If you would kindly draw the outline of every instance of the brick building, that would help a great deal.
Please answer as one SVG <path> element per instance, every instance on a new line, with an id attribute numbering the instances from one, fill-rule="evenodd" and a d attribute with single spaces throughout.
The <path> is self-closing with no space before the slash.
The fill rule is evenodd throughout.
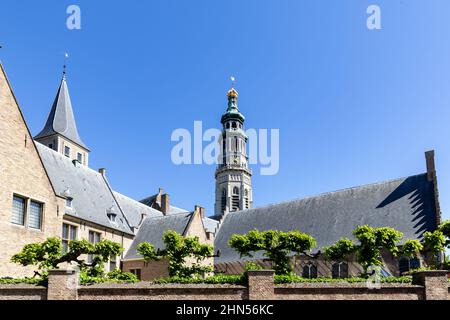
<path id="1" fill-rule="evenodd" d="M 161 237 L 166 230 L 174 230 L 188 236 L 197 236 L 203 242 L 212 244 L 222 254 L 207 263 L 214 263 L 217 272 L 240 273 L 246 260 L 226 245 L 233 234 L 243 234 L 254 228 L 262 230 L 274 229 L 286 231 L 299 230 L 315 237 L 319 243 L 314 253 L 342 237 L 351 237 L 355 226 L 366 224 L 376 227 L 391 226 L 404 233 L 406 238 L 421 239 L 424 232 L 435 230 L 441 221 L 433 151 L 426 153 L 426 172 L 412 176 L 257 208 L 253 208 L 252 172 L 247 159 L 247 137 L 244 131 L 245 118 L 238 108 L 238 93 L 233 87 L 228 93 L 228 107 L 221 119 L 223 131 L 222 161 L 216 170 L 215 215 L 209 219 L 200 207 L 190 211 L 171 205 L 169 195 L 162 190 L 138 202 L 114 190 L 107 178 L 105 169 L 94 170 L 89 167 L 90 150 L 81 138 L 77 128 L 66 77 L 63 76 L 44 128 L 33 140 L 2 66 L 0 67 L 0 243 L 5 244 L 0 252 L 0 277 L 31 275 L 32 268 L 22 268 L 10 262 L 11 256 L 21 250 L 25 244 L 44 241 L 47 237 L 61 237 L 65 246 L 72 239 L 86 239 L 94 243 L 106 238 L 119 243 L 126 249 L 121 257 L 112 257 L 106 269 L 111 270 L 123 264 L 123 269 L 138 274 L 145 280 L 167 276 L 167 261 L 146 264 L 136 251 L 137 245 L 145 240 L 162 249 Z M 305 277 L 332 276 L 343 277 L 359 273 L 361 269 L 352 258 L 343 263 L 328 262 L 319 254 L 313 259 L 304 255 L 297 260 L 295 271 Z M 395 258 L 385 253 L 383 273 L 395 275 L 428 262 L 423 256 L 418 259 Z M 253 259 L 270 268 L 270 263 L 259 252 Z"/>
<path id="2" fill-rule="evenodd" d="M 107 178 L 105 169 L 94 170 L 89 167 L 89 149 L 80 137 L 78 132 L 66 78 L 63 76 L 44 128 L 33 138 L 24 119 L 2 66 L 0 66 L 0 181 L 0 243 L 6 244 L 0 252 L 0 277 L 32 275 L 33 268 L 24 268 L 10 262 L 12 255 L 19 253 L 25 244 L 45 241 L 49 237 L 61 237 L 65 248 L 69 241 L 85 239 L 93 243 L 106 239 L 119 243 L 125 250 L 122 257 L 112 257 L 105 269 L 109 271 L 119 267 L 141 225 L 152 218 L 164 219 L 177 214 L 189 214 L 189 211 L 170 205 L 169 196 L 160 189 L 158 193 L 139 202 L 113 190 Z M 197 235 L 202 239 L 206 239 L 207 235 L 202 223 L 199 228 L 198 216 L 190 214 L 195 218 L 188 233 Z M 214 220 L 204 218 L 205 224 L 214 225 Z M 92 257 L 85 257 L 88 262 Z"/>

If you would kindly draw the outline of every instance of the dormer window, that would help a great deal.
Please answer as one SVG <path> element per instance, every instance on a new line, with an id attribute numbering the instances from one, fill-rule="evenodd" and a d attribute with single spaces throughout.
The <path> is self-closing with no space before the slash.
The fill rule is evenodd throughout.
<path id="1" fill-rule="evenodd" d="M 107 215 L 109 220 L 111 220 L 109 221 L 115 223 L 116 221 L 117 214 L 113 213 L 109 213 Z"/>
<path id="2" fill-rule="evenodd" d="M 115 211 L 113 206 L 107 210 L 107 216 L 110 222 L 115 223 L 116 223 L 117 213 Z"/>
<path id="3" fill-rule="evenodd" d="M 72 208 L 72 200 L 74 199 L 70 198 L 67 198 L 66 201 L 66 207 L 68 208 Z"/>

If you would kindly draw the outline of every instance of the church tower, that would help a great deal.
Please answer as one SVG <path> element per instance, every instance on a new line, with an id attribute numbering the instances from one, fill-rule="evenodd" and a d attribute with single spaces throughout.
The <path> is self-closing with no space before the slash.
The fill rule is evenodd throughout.
<path id="1" fill-rule="evenodd" d="M 64 155 L 72 160 L 76 160 L 83 165 L 88 166 L 88 159 L 90 151 L 80 138 L 77 128 L 74 116 L 65 74 L 64 74 L 62 79 L 55 99 L 46 123 L 44 127 L 40 133 L 34 137 L 34 140 Z"/>
<path id="2" fill-rule="evenodd" d="M 222 116 L 221 121 L 223 128 L 221 143 L 222 143 L 222 149 L 219 160 L 219 164 L 215 174 L 216 183 L 215 200 L 215 215 L 220 216 L 230 212 L 243 210 L 251 208 L 253 202 L 251 181 L 252 171 L 248 168 L 247 145 L 248 138 L 244 131 L 244 126 L 245 118 L 240 112 L 238 108 L 238 92 L 233 88 L 227 93 L 228 101 L 228 107 L 225 114 Z"/>

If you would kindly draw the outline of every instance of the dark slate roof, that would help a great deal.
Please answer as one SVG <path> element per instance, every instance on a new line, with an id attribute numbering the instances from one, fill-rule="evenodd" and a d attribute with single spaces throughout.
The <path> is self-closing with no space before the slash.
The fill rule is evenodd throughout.
<path id="1" fill-rule="evenodd" d="M 181 213 L 177 214 L 172 214 L 160 217 L 150 217 L 145 219 L 138 231 L 134 240 L 126 254 L 125 259 L 133 259 L 142 258 L 137 252 L 137 246 L 144 241 L 154 245 L 155 249 L 164 249 L 164 244 L 162 240 L 164 233 L 170 230 L 178 232 L 180 234 L 184 234 L 185 231 L 193 214 L 194 213 Z"/>
<path id="2" fill-rule="evenodd" d="M 253 229 L 265 230 L 272 229 L 283 231 L 299 230 L 315 237 L 318 244 L 317 250 L 334 243 L 344 236 L 353 239 L 352 232 L 357 226 L 367 224 L 374 227 L 390 226 L 404 233 L 404 239 L 420 239 L 424 232 L 435 230 L 437 218 L 435 203 L 433 183 L 428 181 L 425 174 L 338 191 L 298 200 L 227 214 L 224 219 L 215 238 L 215 249 L 221 249 L 221 256 L 215 259 L 215 263 L 222 263 L 240 260 L 239 255 L 226 244 L 233 234 L 244 234 Z M 262 258 L 262 254 L 257 254 L 254 258 Z"/>
<path id="3" fill-rule="evenodd" d="M 98 224 L 113 229 L 129 234 L 134 234 L 115 199 L 109 186 L 101 174 L 85 166 L 79 164 L 75 165 L 76 161 L 74 162 L 68 158 L 39 143 L 36 143 L 37 148 L 56 193 L 61 196 L 73 198 L 72 203 L 72 209 L 66 208 L 65 214 Z M 111 223 L 107 216 L 107 212 L 112 211 L 117 214 L 116 223 Z"/>
<path id="4" fill-rule="evenodd" d="M 128 221 L 131 226 L 137 228 L 141 222 L 143 213 L 148 217 L 159 217 L 163 216 L 162 212 L 152 208 L 115 191 L 112 191 L 118 203 L 126 217 Z"/>
<path id="5" fill-rule="evenodd" d="M 62 80 L 55 99 L 46 123 L 41 132 L 34 138 L 38 140 L 41 138 L 47 137 L 55 134 L 59 134 L 86 149 L 88 149 L 79 136 L 73 112 L 72 105 L 66 80 L 64 77 Z"/>

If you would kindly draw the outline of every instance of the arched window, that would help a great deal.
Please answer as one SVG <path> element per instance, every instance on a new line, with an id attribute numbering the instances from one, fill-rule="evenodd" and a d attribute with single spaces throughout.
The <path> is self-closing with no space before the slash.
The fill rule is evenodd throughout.
<path id="1" fill-rule="evenodd" d="M 236 122 L 232 122 L 232 128 L 235 129 L 237 128 L 237 126 Z"/>
<path id="2" fill-rule="evenodd" d="M 302 277 L 311 279 L 312 278 L 317 278 L 317 266 L 316 266 L 310 262 L 304 266 L 302 270 Z"/>
<path id="3" fill-rule="evenodd" d="M 233 189 L 232 194 L 233 192 L 232 198 L 232 202 L 231 207 L 232 205 L 232 211 L 238 211 L 240 208 L 240 195 L 239 197 L 240 191 L 239 189 L 236 185 Z"/>
<path id="4" fill-rule="evenodd" d="M 228 121 L 226 124 L 226 129 L 230 129 L 230 124 Z"/>
<path id="5" fill-rule="evenodd" d="M 337 262 L 332 265 L 332 277 L 336 279 L 337 278 L 348 278 L 348 264 L 344 262 Z"/>
<path id="6" fill-rule="evenodd" d="M 245 201 L 245 209 L 249 209 L 249 193 L 248 189 L 245 189 L 244 193 L 245 197 L 244 199 Z"/>
<path id="7" fill-rule="evenodd" d="M 221 211 L 224 212 L 225 212 L 226 208 L 227 192 L 228 191 L 224 188 L 222 189 L 221 206 Z"/>

